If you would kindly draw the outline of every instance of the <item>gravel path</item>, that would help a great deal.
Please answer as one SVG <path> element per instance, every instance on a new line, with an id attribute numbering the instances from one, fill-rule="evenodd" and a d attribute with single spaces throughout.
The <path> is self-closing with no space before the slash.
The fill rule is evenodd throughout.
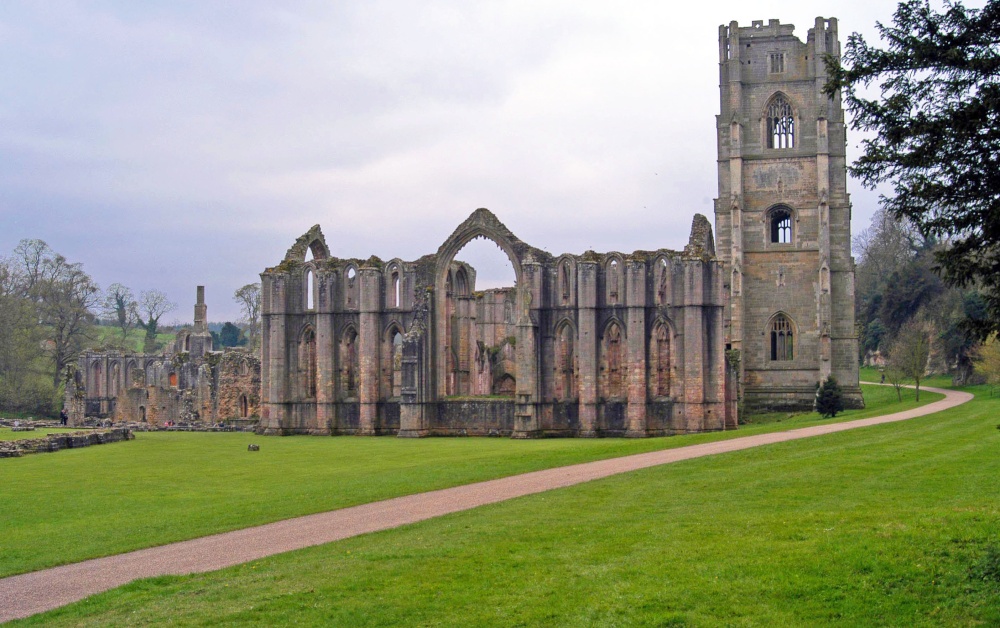
<path id="1" fill-rule="evenodd" d="M 908 419 L 933 413 L 965 403 L 974 397 L 970 393 L 928 388 L 946 395 L 945 399 L 908 411 L 849 422 L 825 424 L 788 431 L 750 436 L 556 468 L 403 497 L 286 520 L 264 525 L 67 565 L 0 579 L 0 622 L 25 617 L 70 603 L 141 578 L 171 574 L 184 574 L 212 571 L 279 553 L 391 528 L 471 508 L 644 468 L 700 457 Z"/>

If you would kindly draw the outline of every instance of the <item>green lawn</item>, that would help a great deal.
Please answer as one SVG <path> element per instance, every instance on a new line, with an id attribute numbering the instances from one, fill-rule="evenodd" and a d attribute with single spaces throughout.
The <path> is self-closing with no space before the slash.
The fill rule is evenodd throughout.
<path id="1" fill-rule="evenodd" d="M 551 467 L 828 422 L 812 412 L 768 423 L 744 426 L 736 431 L 647 439 L 572 439 L 516 440 L 492 438 L 447 438 L 413 439 L 341 437 L 261 437 L 243 433 L 137 433 L 135 441 L 0 460 L 4 488 L 0 493 L 0 511 L 6 516 L 0 540 L 0 577 L 303 515 Z M 912 397 L 901 404 L 882 387 L 865 387 L 872 400 L 865 410 L 846 412 L 835 420 L 860 418 L 914 407 Z M 246 451 L 251 441 L 262 445 L 259 452 Z M 934 398 L 928 393 L 921 401 L 928 402 Z"/>
<path id="2" fill-rule="evenodd" d="M 23 440 L 30 439 L 43 438 L 48 434 L 62 433 L 80 431 L 75 428 L 38 428 L 34 431 L 20 432 L 22 431 L 15 432 L 9 428 L 0 427 L 0 441 Z"/>
<path id="3" fill-rule="evenodd" d="M 811 626 L 821 625 L 962 626 L 1000 624 L 1000 435 L 1000 400 L 982 396 L 960 408 L 928 417 L 667 465 L 455 514 L 396 529 L 293 552 L 208 574 L 140 581 L 25 622 L 48 625 L 288 625 L 510 625 Z"/>
<path id="4" fill-rule="evenodd" d="M 94 343 L 97 346 L 103 346 L 105 342 L 121 343 L 121 333 L 120 329 L 110 326 L 101 325 L 93 327 Z M 145 337 L 145 332 L 143 329 L 135 328 L 130 330 L 124 344 L 132 351 L 137 353 L 141 353 L 143 348 Z M 157 333 L 157 342 L 163 347 L 168 347 L 172 345 L 177 334 L 171 333 Z"/>

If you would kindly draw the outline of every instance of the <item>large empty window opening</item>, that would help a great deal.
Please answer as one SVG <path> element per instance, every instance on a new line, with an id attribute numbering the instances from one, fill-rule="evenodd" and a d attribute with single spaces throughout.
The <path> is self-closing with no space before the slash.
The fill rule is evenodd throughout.
<path id="1" fill-rule="evenodd" d="M 785 98 L 779 94 L 773 98 L 767 110 L 767 148 L 794 148 L 795 123 L 791 106 Z"/>
<path id="2" fill-rule="evenodd" d="M 791 323 L 787 317 L 783 314 L 779 314 L 772 319 L 770 334 L 770 359 L 773 361 L 789 361 L 793 359 L 793 329 Z"/>
<path id="3" fill-rule="evenodd" d="M 779 208 L 772 211 L 770 215 L 770 242 L 780 244 L 788 244 L 792 243 L 792 227 L 791 212 L 786 208 Z"/>

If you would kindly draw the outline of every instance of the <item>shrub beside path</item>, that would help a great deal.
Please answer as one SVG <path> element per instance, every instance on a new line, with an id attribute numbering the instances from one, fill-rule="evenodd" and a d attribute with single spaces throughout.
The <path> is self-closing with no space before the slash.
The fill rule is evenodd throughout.
<path id="1" fill-rule="evenodd" d="M 640 469 L 701 457 L 909 419 L 949 409 L 973 399 L 973 395 L 966 392 L 932 388 L 924 389 L 946 395 L 944 399 L 907 411 L 848 422 L 824 424 L 781 432 L 775 432 L 555 468 L 387 500 L 285 520 L 259 526 L 81 562 L 0 579 L 0 623 L 49 610 L 128 583 L 137 579 L 163 575 L 179 575 L 211 571 L 280 553 L 408 524 L 459 511 Z"/>

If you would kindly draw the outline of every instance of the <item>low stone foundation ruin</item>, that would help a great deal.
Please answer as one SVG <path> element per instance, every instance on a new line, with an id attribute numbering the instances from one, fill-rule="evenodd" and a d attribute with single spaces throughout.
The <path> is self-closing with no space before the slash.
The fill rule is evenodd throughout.
<path id="1" fill-rule="evenodd" d="M 9 441 L 0 441 L 0 458 L 20 457 L 27 454 L 54 452 L 64 449 L 74 449 L 96 445 L 120 442 L 134 439 L 134 435 L 129 428 L 114 428 L 109 430 L 48 434 L 43 437 Z"/>

